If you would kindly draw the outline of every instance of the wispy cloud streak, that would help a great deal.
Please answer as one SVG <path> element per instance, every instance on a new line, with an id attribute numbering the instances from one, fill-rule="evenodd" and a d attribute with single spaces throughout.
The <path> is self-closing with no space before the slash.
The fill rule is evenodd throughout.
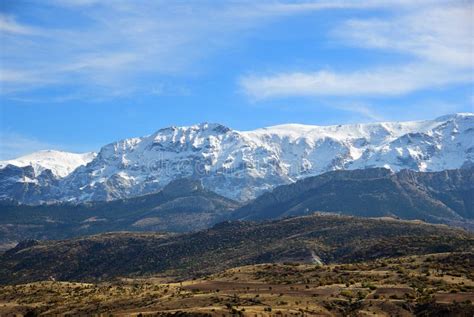
<path id="1" fill-rule="evenodd" d="M 336 71 L 329 69 L 304 72 L 290 71 L 267 74 L 255 73 L 240 77 L 239 82 L 240 86 L 247 95 L 255 100 L 288 96 L 386 96 L 403 95 L 416 91 L 435 87 L 474 82 L 473 74 L 474 68 L 474 35 L 473 4 L 468 2 L 426 2 L 417 10 L 402 10 L 389 19 L 352 19 L 335 29 L 332 35 L 344 45 L 355 46 L 367 49 L 404 53 L 412 61 L 399 65 L 388 65 L 348 72 Z"/>
<path id="2" fill-rule="evenodd" d="M 407 6 L 411 2 L 402 0 L 364 1 L 303 1 L 299 2 L 249 1 L 226 2 L 202 1 L 172 2 L 166 1 L 54 0 L 46 2 L 37 2 L 34 6 L 42 7 L 38 14 L 38 21 L 21 19 L 23 10 L 11 10 L 7 13 L 0 11 L 0 34 L 3 48 L 0 54 L 0 94 L 15 94 L 44 87 L 66 87 L 74 93 L 85 91 L 102 95 L 121 89 L 131 92 L 142 91 L 153 80 L 165 76 L 188 76 L 199 72 L 201 62 L 223 48 L 234 45 L 249 31 L 254 31 L 256 27 L 282 17 L 313 11 L 336 9 L 367 9 L 393 6 Z M 57 16 L 65 16 L 61 24 L 49 23 L 43 21 L 54 21 Z M 72 22 L 66 21 L 69 15 Z M 424 0 L 419 3 L 433 2 Z"/>

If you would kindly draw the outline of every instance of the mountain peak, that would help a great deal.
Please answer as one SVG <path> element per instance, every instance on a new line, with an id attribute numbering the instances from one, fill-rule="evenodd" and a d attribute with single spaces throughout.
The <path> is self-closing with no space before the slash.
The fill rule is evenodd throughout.
<path id="1" fill-rule="evenodd" d="M 457 113 L 445 115 L 441 116 L 436 118 L 435 121 L 441 122 L 450 120 L 455 119 L 474 118 L 474 113 L 464 112 L 466 113 Z"/>
<path id="2" fill-rule="evenodd" d="M 203 122 L 198 124 L 187 126 L 172 126 L 160 129 L 155 133 L 155 135 L 164 133 L 168 132 L 185 131 L 206 131 L 215 132 L 221 134 L 227 133 L 228 132 L 232 130 L 228 127 L 218 123 L 213 123 Z"/>
<path id="3" fill-rule="evenodd" d="M 57 177 L 65 177 L 78 167 L 86 164 L 93 160 L 96 156 L 96 153 L 92 152 L 82 153 L 73 153 L 55 150 L 42 150 L 30 154 L 19 157 L 15 159 L 4 161 L 0 161 L 0 169 L 9 164 L 20 167 L 32 166 L 37 176 L 46 170 L 50 170 Z"/>
<path id="4" fill-rule="evenodd" d="M 228 127 L 218 123 L 214 123 L 202 122 L 202 123 L 188 127 L 188 129 L 213 132 L 220 134 L 224 134 L 232 130 Z"/>

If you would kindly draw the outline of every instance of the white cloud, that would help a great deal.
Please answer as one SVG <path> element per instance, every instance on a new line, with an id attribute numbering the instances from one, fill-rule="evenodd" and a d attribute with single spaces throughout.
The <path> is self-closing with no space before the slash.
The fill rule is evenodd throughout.
<path id="1" fill-rule="evenodd" d="M 0 34 L 4 48 L 0 53 L 0 69 L 4 75 L 0 77 L 3 93 L 25 91 L 46 86 L 70 85 L 80 90 L 94 91 L 101 95 L 119 90 L 138 91 L 148 77 L 172 76 L 179 75 L 192 76 L 200 71 L 200 61 L 210 56 L 216 51 L 238 42 L 245 32 L 274 18 L 309 10 L 317 10 L 341 5 L 328 3 L 312 4 L 297 3 L 289 4 L 268 2 L 256 3 L 250 1 L 222 3 L 218 5 L 214 2 L 188 2 L 184 3 L 136 1 L 56 0 L 46 4 L 48 10 L 42 11 L 54 14 L 75 15 L 73 24 L 61 22 L 62 28 L 45 24 L 33 25 L 19 22 L 16 16 L 0 14 Z"/>
<path id="2" fill-rule="evenodd" d="M 418 14 L 406 14 L 388 21 L 372 20 L 352 20 L 341 26 L 336 36 L 346 42 L 370 48 L 388 49 L 411 53 L 432 63 L 442 60 L 450 60 L 463 65 L 469 62 L 469 41 L 465 41 L 466 28 L 459 28 L 465 19 L 464 12 L 447 0 L 450 10 L 444 11 L 432 5 L 441 1 L 429 0 L 412 1 L 404 0 L 354 0 L 278 2 L 270 1 L 256 2 L 252 1 L 230 2 L 173 2 L 73 0 L 54 0 L 46 4 L 49 10 L 42 10 L 54 14 L 75 14 L 74 23 L 62 23 L 61 27 L 44 24 L 34 25 L 19 21 L 13 12 L 8 16 L 0 13 L 0 35 L 2 39 L 2 49 L 0 53 L 0 94 L 16 94 L 47 86 L 68 86 L 68 95 L 97 97 L 122 95 L 128 93 L 151 91 L 155 85 L 150 79 L 162 82 L 166 76 L 194 76 L 202 70 L 200 62 L 223 48 L 234 45 L 249 31 L 254 31 L 255 27 L 281 17 L 317 10 L 344 9 L 398 8 L 403 12 L 422 12 Z M 271 86 L 280 87 L 279 81 L 295 80 L 288 83 L 285 94 L 309 94 L 309 87 L 315 87 L 314 83 L 325 77 L 336 79 L 347 74 L 316 70 L 308 74 L 289 72 L 275 75 L 273 79 L 268 75 L 247 77 L 241 81 L 249 94 L 255 97 L 269 97 L 273 94 Z M 381 76 L 387 71 L 378 69 L 348 74 L 352 76 L 360 75 L 364 78 Z M 400 91 L 411 91 L 409 85 L 397 84 Z M 435 8 L 426 14 L 417 8 Z M 430 42 L 420 48 L 418 44 L 429 38 Z M 344 85 L 352 89 L 356 86 L 345 80 Z M 259 94 L 258 88 L 270 87 Z M 333 83 L 328 88 L 336 90 Z"/>
<path id="3" fill-rule="evenodd" d="M 55 80 L 53 77 L 47 76 L 41 76 L 44 75 L 40 72 L 36 72 L 33 70 L 13 70 L 2 68 L 0 68 L 0 94 L 8 94 L 13 93 L 20 90 L 25 90 L 39 86 L 49 85 L 54 84 Z"/>
<path id="4" fill-rule="evenodd" d="M 345 73 L 340 73 L 326 70 L 309 73 L 303 72 L 281 73 L 267 76 L 255 75 L 244 76 L 240 80 L 240 85 L 246 94 L 255 99 L 263 99 L 273 97 L 298 96 L 362 96 L 401 95 L 422 89 L 456 83 L 468 82 L 472 80 L 472 72 L 460 70 L 456 71 L 450 69 L 428 64 L 412 64 L 399 67 L 389 67 Z"/>
<path id="5" fill-rule="evenodd" d="M 472 2 L 454 5 L 438 6 L 430 7 L 408 14 L 387 20 L 378 19 L 356 20 L 350 20 L 336 32 L 338 36 L 353 45 L 369 48 L 375 48 L 393 50 L 414 55 L 421 59 L 455 66 L 472 67 L 474 63 L 474 5 Z"/>
<path id="6" fill-rule="evenodd" d="M 281 17 L 312 11 L 332 9 L 359 9 L 390 6 L 396 3 L 403 6 L 413 6 L 410 1 L 402 0 L 380 1 L 370 0 L 360 1 L 352 0 L 279 2 L 269 1 L 256 2 L 252 1 L 225 2 L 205 1 L 173 2 L 167 1 L 55 0 L 31 4 L 35 6 L 45 6 L 35 21 L 52 19 L 56 16 L 62 16 L 58 23 L 34 23 L 21 18 L 21 12 L 11 12 L 8 16 L 0 12 L 0 35 L 2 39 L 2 49 L 0 53 L 0 71 L 10 73 L 0 77 L 3 93 L 16 93 L 46 86 L 69 86 L 77 96 L 85 91 L 89 94 L 110 95 L 119 90 L 140 91 L 147 76 L 163 80 L 159 76 L 192 76 L 201 71 L 200 61 L 210 56 L 216 51 L 235 44 L 249 31 L 260 25 Z M 75 16 L 69 24 L 67 16 Z"/>
<path id="7" fill-rule="evenodd" d="M 386 121 L 385 117 L 380 114 L 376 111 L 375 112 L 374 107 L 373 107 L 367 104 L 358 102 L 351 102 L 347 103 L 333 104 L 331 106 L 337 109 L 348 111 L 353 113 L 362 115 L 365 118 L 367 118 L 371 120 L 380 122 L 382 121 Z"/>
<path id="8" fill-rule="evenodd" d="M 15 21 L 13 17 L 5 15 L 0 15 L 0 33 L 6 33 L 24 35 L 30 35 L 37 34 L 36 30 L 32 28 L 27 26 L 21 25 Z"/>
<path id="9" fill-rule="evenodd" d="M 100 1 L 58 1 L 62 5 L 51 9 L 60 13 L 64 9 L 67 15 L 74 11 L 78 12 L 77 20 L 81 21 L 81 26 L 73 24 L 60 28 L 43 25 L 39 27 L 18 22 L 14 16 L 7 16 L 0 14 L 0 34 L 3 48 L 0 54 L 0 83 L 3 93 L 25 91 L 51 85 L 60 86 L 70 85 L 76 90 L 96 91 L 101 95 L 105 92 L 112 92 L 120 89 L 135 91 L 149 77 L 187 75 L 199 72 L 199 64 L 195 62 L 208 56 L 221 47 L 228 45 L 229 39 L 237 37 L 237 32 L 249 27 L 258 20 L 253 16 L 243 14 L 243 7 L 235 8 L 227 6 L 221 9 L 210 6 L 195 6 L 184 4 L 165 4 L 158 2 Z M 94 9 L 78 11 L 72 7 L 94 5 Z"/>
<path id="10" fill-rule="evenodd" d="M 349 20 L 333 33 L 346 44 L 372 49 L 380 49 L 400 52 L 408 55 L 413 61 L 400 65 L 392 65 L 349 72 L 337 72 L 329 70 L 318 70 L 310 72 L 297 72 L 291 71 L 272 74 L 254 74 L 241 77 L 239 83 L 244 92 L 254 99 L 261 99 L 286 96 L 372 96 L 383 95 L 388 96 L 401 95 L 424 89 L 454 84 L 474 82 L 474 44 L 473 37 L 474 24 L 472 3 L 457 3 L 445 2 L 442 6 L 439 2 L 429 3 L 418 10 L 406 10 L 384 20 L 379 19 Z"/>
<path id="11" fill-rule="evenodd" d="M 34 74 L 29 72 L 23 71 L 19 71 L 4 69 L 2 69 L 0 73 L 0 82 L 7 83 L 29 83 L 37 81 Z"/>

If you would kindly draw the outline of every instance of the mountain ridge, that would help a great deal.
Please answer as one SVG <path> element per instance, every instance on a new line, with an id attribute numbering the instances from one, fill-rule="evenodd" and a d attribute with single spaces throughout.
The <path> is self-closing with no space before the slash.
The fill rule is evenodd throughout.
<path id="1" fill-rule="evenodd" d="M 106 232 L 127 230 L 136 231 L 183 232 L 205 229 L 220 221 L 228 219 L 231 212 L 240 205 L 236 202 L 203 188 L 198 180 L 180 179 L 172 182 L 158 192 L 137 197 L 122 199 L 106 202 L 88 202 L 79 204 L 63 203 L 32 206 L 5 201 L 0 204 L 0 249 L 26 239 L 62 239 Z"/>
<path id="2" fill-rule="evenodd" d="M 38 176 L 45 170 L 50 170 L 52 174 L 59 178 L 65 177 L 75 170 L 77 167 L 85 165 L 94 159 L 97 153 L 93 152 L 77 153 L 53 150 L 43 150 L 35 152 L 17 158 L 9 160 L 0 161 L 0 169 L 4 168 L 8 165 L 11 165 L 19 167 L 24 167 L 29 166 L 33 167 L 35 175 Z"/>
<path id="3" fill-rule="evenodd" d="M 8 201 L 0 202 L 0 249 L 24 239 L 64 239 L 82 235 L 121 230 L 136 231 L 149 231 L 188 232 L 207 228 L 216 223 L 229 220 L 245 220 L 258 221 L 305 215 L 315 212 L 323 212 L 366 217 L 387 217 L 446 224 L 474 231 L 474 167 L 462 169 L 437 172 L 417 172 L 405 170 L 396 173 L 383 168 L 374 168 L 359 170 L 335 171 L 304 179 L 288 185 L 282 185 L 245 204 L 239 203 L 204 188 L 199 180 L 186 178 L 173 181 L 157 192 L 140 196 L 110 201 L 76 203 L 70 202 L 30 206 Z"/>
<path id="4" fill-rule="evenodd" d="M 374 167 L 385 167 L 393 170 L 410 169 L 417 171 L 435 171 L 458 168 L 474 163 L 474 113 L 461 113 L 439 117 L 433 120 L 322 126 L 292 124 L 280 125 L 248 131 L 233 130 L 220 124 L 206 123 L 185 127 L 168 127 L 144 137 L 126 139 L 111 143 L 101 148 L 96 157 L 85 166 L 80 166 L 63 178 L 34 183 L 22 182 L 20 177 L 0 172 L 0 185 L 3 189 L 3 199 L 15 199 L 23 203 L 33 204 L 55 201 L 104 201 L 137 196 L 158 191 L 174 179 L 191 177 L 201 180 L 204 187 L 234 200 L 247 201 L 282 184 L 288 184 L 303 178 L 334 170 L 359 169 Z"/>
<path id="5" fill-rule="evenodd" d="M 393 219 L 375 219 L 323 214 L 315 214 L 307 216 L 256 223 L 248 222 L 224 222 L 205 230 L 177 235 L 164 235 L 160 233 L 143 232 L 139 233 L 117 232 L 56 241 L 29 241 L 0 255 L 0 283 L 22 283 L 48 279 L 52 277 L 58 280 L 87 281 L 127 276 L 146 276 L 150 274 L 163 274 L 174 277 L 187 278 L 214 273 L 237 266 L 262 263 L 280 263 L 287 262 L 314 263 L 315 254 L 325 263 L 349 263 L 379 258 L 432 253 L 463 251 L 472 251 L 474 237 L 472 233 L 442 225 L 427 224 Z"/>
<path id="6" fill-rule="evenodd" d="M 335 212 L 357 216 L 372 217 L 382 217 L 387 216 L 405 219 L 418 219 L 430 222 L 438 222 L 451 223 L 452 221 L 465 222 L 466 227 L 469 227 L 468 220 L 474 220 L 474 167 L 461 169 L 432 172 L 416 172 L 409 170 L 403 170 L 396 173 L 383 168 L 378 168 L 359 170 L 335 171 L 303 179 L 291 184 L 278 186 L 273 191 L 265 193 L 249 203 L 244 205 L 234 212 L 233 219 L 260 220 L 302 215 L 316 211 Z"/>

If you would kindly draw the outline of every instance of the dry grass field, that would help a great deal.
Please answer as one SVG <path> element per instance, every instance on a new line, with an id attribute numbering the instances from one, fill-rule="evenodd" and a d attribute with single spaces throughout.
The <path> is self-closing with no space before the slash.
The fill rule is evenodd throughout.
<path id="1" fill-rule="evenodd" d="M 253 265 L 234 268 L 200 279 L 181 281 L 173 281 L 159 277 L 142 279 L 117 279 L 113 281 L 92 284 L 54 281 L 47 281 L 0 287 L 0 316 L 74 315 L 135 316 L 354 316 L 473 316 L 474 284 L 474 253 L 446 253 L 440 254 L 384 259 L 353 264 L 323 265 L 289 263 Z"/>

